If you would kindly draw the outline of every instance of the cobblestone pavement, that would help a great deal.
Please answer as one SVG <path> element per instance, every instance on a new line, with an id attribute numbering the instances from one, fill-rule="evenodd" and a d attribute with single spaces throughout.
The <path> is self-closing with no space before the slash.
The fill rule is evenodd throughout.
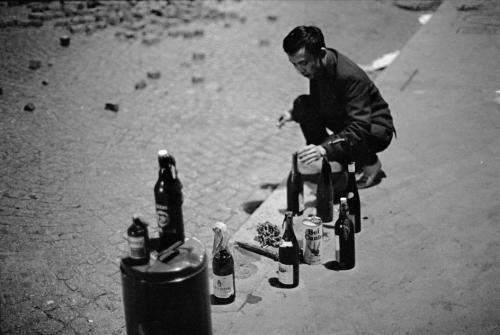
<path id="1" fill-rule="evenodd" d="M 212 238 L 211 224 L 221 219 L 234 233 L 250 215 L 250 210 L 266 198 L 274 185 L 283 181 L 290 165 L 291 152 L 303 143 L 296 124 L 279 130 L 274 126 L 278 113 L 290 107 L 293 97 L 307 91 L 307 82 L 293 71 L 281 49 L 282 37 L 297 24 L 318 24 L 324 31 L 328 42 L 364 65 L 386 53 L 401 48 L 419 27 L 417 17 L 422 13 L 405 11 L 386 1 L 330 2 L 221 1 L 185 4 L 165 15 L 168 6 L 161 2 L 142 2 L 132 7 L 126 2 L 107 2 L 104 9 L 100 6 L 88 10 L 77 2 L 67 2 L 64 15 L 57 14 L 59 3 L 1 7 L 0 36 L 1 53 L 0 90 L 0 236 L 1 334 L 121 334 L 125 332 L 118 259 L 127 251 L 123 236 L 134 212 L 141 212 L 154 225 L 153 186 L 157 177 L 157 150 L 167 147 L 176 157 L 185 195 L 184 210 L 186 231 L 200 239 L 210 251 Z M 72 40 L 69 47 L 59 46 L 59 37 L 68 33 Z M 106 102 L 119 104 L 118 112 L 104 109 Z M 28 102 L 34 105 L 34 111 L 23 110 Z"/>

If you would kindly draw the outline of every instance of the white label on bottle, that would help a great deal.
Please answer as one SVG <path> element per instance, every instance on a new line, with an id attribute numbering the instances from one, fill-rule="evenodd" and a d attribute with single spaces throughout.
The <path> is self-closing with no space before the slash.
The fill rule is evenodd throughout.
<path id="1" fill-rule="evenodd" d="M 340 262 L 340 248 L 339 235 L 335 235 L 335 260 L 338 262 Z"/>
<path id="2" fill-rule="evenodd" d="M 279 264 L 278 275 L 279 282 L 286 285 L 290 285 L 293 284 L 293 266 L 292 264 L 288 265 L 287 264 L 277 263 Z"/>
<path id="3" fill-rule="evenodd" d="M 233 274 L 225 276 L 220 276 L 214 275 L 213 282 L 213 289 L 214 295 L 218 298 L 228 298 L 234 293 L 233 278 Z"/>
<path id="4" fill-rule="evenodd" d="M 158 226 L 159 228 L 163 228 L 167 226 L 170 220 L 168 212 L 167 213 L 168 207 L 164 205 L 156 204 L 156 209 Z"/>
<path id="5" fill-rule="evenodd" d="M 130 237 L 129 235 L 128 240 L 130 248 L 130 257 L 136 259 L 141 259 L 145 257 L 146 257 L 145 242 L 145 238 L 143 237 Z"/>
<path id="6" fill-rule="evenodd" d="M 305 210 L 304 197 L 303 193 L 299 193 L 298 198 L 298 208 L 299 212 L 301 212 Z"/>

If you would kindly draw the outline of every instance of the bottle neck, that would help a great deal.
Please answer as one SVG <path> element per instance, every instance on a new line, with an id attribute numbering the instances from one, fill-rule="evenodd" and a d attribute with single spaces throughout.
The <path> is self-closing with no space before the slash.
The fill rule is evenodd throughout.
<path id="1" fill-rule="evenodd" d="M 348 173 L 353 174 L 355 173 L 355 164 L 354 162 L 350 162 L 348 165 Z"/>
<path id="2" fill-rule="evenodd" d="M 295 151 L 292 156 L 292 173 L 294 174 L 298 174 L 298 155 Z"/>
<path id="3" fill-rule="evenodd" d="M 160 164 L 159 171 L 159 177 L 162 178 L 166 178 L 172 180 L 178 179 L 177 178 L 177 172 L 176 168 L 174 164 L 161 162 Z"/>

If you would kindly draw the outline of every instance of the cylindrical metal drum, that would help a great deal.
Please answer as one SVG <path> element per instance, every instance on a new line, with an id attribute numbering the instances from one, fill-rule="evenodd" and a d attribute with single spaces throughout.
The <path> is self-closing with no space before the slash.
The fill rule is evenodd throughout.
<path id="1" fill-rule="evenodd" d="M 185 242 L 169 256 L 161 261 L 156 260 L 147 265 L 133 266 L 128 263 L 128 258 L 122 259 L 121 266 L 124 305 L 127 334 L 132 335 L 189 334 L 212 334 L 210 302 L 208 282 L 208 262 L 204 247 L 198 240 L 191 238 L 186 238 Z"/>

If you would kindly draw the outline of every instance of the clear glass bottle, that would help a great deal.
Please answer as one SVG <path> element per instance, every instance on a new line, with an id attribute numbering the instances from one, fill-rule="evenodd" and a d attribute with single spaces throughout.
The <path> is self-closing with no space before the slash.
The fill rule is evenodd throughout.
<path id="1" fill-rule="evenodd" d="M 227 228 L 225 224 L 221 222 L 216 222 L 213 228 L 214 234 L 212 267 L 213 273 L 213 286 L 214 304 L 227 304 L 233 302 L 235 299 L 236 292 L 235 285 L 235 275 L 234 260 L 228 247 Z"/>

